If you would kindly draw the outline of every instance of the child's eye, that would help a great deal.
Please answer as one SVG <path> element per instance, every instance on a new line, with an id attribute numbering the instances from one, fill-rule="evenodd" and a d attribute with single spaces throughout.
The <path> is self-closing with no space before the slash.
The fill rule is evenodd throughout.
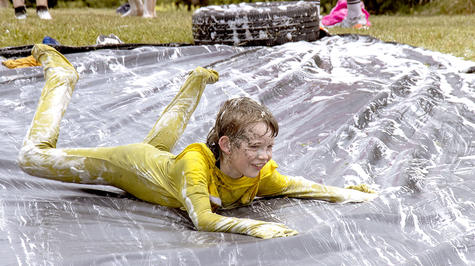
<path id="1" fill-rule="evenodd" d="M 259 144 L 255 143 L 248 143 L 248 148 L 253 149 L 258 149 L 259 148 Z"/>

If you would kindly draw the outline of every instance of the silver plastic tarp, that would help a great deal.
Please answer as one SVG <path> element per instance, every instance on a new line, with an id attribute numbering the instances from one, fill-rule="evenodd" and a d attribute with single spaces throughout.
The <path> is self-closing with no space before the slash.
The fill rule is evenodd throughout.
<path id="1" fill-rule="evenodd" d="M 66 55 L 81 74 L 78 85 L 62 123 L 58 147 L 87 147 L 119 145 L 141 141 L 182 84 L 188 72 L 198 66 L 212 67 L 220 73 L 220 81 L 207 87 L 203 97 L 184 134 L 175 148 L 175 154 L 192 142 L 204 142 L 221 102 L 232 97 L 246 95 L 265 104 L 275 115 L 282 127 L 273 152 L 281 173 L 299 175 L 323 184 L 339 186 L 366 183 L 381 193 L 374 202 L 358 204 L 334 204 L 321 201 L 284 198 L 255 200 L 251 206 L 220 212 L 225 216 L 243 217 L 283 223 L 300 232 L 298 236 L 265 240 L 242 235 L 196 231 L 185 212 L 140 201 L 117 188 L 63 183 L 30 176 L 21 171 L 16 160 L 22 141 L 31 122 L 44 81 L 42 67 L 9 70 L 4 67 L 0 69 L 0 265 L 291 265 L 387 265 L 396 264 L 419 265 L 475 264 L 475 74 L 465 74 L 462 70 L 474 64 L 452 56 L 399 44 L 385 43 L 366 36 L 332 36 L 312 43 L 300 42 L 271 47 L 193 46 L 181 47 L 144 47 L 131 50 L 104 50 Z"/>

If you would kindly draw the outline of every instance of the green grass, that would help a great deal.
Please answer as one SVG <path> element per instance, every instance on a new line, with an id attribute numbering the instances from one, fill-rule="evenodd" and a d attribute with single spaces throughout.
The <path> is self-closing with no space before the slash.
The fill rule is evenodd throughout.
<path id="1" fill-rule="evenodd" d="M 113 33 L 126 43 L 193 43 L 191 28 L 191 12 L 182 8 L 178 9 L 167 6 L 158 6 L 157 18 L 151 19 L 145 19 L 137 17 L 127 17 L 123 18 L 116 14 L 114 9 L 88 9 L 70 8 L 66 9 L 58 8 L 50 10 L 54 20 L 46 21 L 38 19 L 33 9 L 28 9 L 28 19 L 20 21 L 15 19 L 12 9 L 0 9 L 1 24 L 0 29 L 0 47 L 17 46 L 41 42 L 44 36 L 51 36 L 63 44 L 71 46 L 83 46 L 95 44 L 98 35 Z M 473 26 L 475 22 L 475 15 L 458 15 L 416 16 L 371 16 L 372 27 L 367 30 L 359 30 L 335 28 L 329 30 L 332 34 L 345 33 L 354 33 L 370 35 L 382 40 L 407 44 L 453 55 L 469 60 L 475 61 L 475 42 Z"/>
<path id="2" fill-rule="evenodd" d="M 0 47 L 15 46 L 40 43 L 45 35 L 57 39 L 62 45 L 77 46 L 83 46 L 95 44 L 97 36 L 101 34 L 107 35 L 113 33 L 126 43 L 167 43 L 174 42 L 193 43 L 191 31 L 191 17 L 192 13 L 184 10 L 164 11 L 157 12 L 158 18 L 150 19 L 145 19 L 138 17 L 121 17 L 112 9 L 105 9 L 69 8 L 67 9 L 50 9 L 53 20 L 40 20 L 35 13 L 35 9 L 28 9 L 28 18 L 24 20 L 17 20 L 12 9 L 0 9 L 0 16 L 2 20 L 0 27 Z"/>
<path id="3" fill-rule="evenodd" d="M 475 15 L 438 15 L 436 16 L 371 16 L 370 20 L 373 26 L 368 30 L 361 30 L 334 28 L 329 31 L 332 33 L 354 33 L 367 34 L 382 40 L 407 44 L 427 49 L 457 56 L 468 60 L 475 61 L 475 32 L 474 28 L 475 22 Z"/>

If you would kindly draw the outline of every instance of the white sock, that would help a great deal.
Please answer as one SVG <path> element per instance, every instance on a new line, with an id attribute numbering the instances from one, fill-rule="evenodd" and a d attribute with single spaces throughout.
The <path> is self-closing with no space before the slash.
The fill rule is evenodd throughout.
<path id="1" fill-rule="evenodd" d="M 347 0 L 347 8 L 348 10 L 347 17 L 351 19 L 352 18 L 359 17 L 363 15 L 361 9 L 361 1 L 359 0 Z"/>

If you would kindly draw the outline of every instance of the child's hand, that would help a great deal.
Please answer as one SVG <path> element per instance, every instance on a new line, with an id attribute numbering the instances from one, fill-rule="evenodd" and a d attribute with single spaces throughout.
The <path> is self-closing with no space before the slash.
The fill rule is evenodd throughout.
<path id="1" fill-rule="evenodd" d="M 377 198 L 378 196 L 378 194 L 376 193 L 364 193 L 362 199 L 363 202 L 366 202 L 371 201 Z"/>
<path id="2" fill-rule="evenodd" d="M 371 189 L 365 184 L 361 184 L 359 185 L 351 186 L 347 186 L 346 189 L 350 189 L 348 190 L 353 192 L 349 193 L 348 193 L 346 201 L 351 202 L 366 202 L 371 201 L 378 197 L 378 193 L 375 191 Z"/>
<path id="3" fill-rule="evenodd" d="M 358 184 L 360 185 L 355 185 L 347 186 L 346 189 L 351 189 L 356 190 L 367 193 L 376 194 L 377 194 L 377 192 L 371 189 L 365 184 Z"/>
<path id="4" fill-rule="evenodd" d="M 202 67 L 197 67 L 191 74 L 202 76 L 205 78 L 205 82 L 208 84 L 211 84 L 217 82 L 219 78 L 219 74 L 214 70 L 210 69 L 206 69 Z"/>
<path id="5" fill-rule="evenodd" d="M 265 239 L 280 237 L 284 237 L 296 235 L 298 234 L 298 232 L 287 227 L 286 225 L 278 223 L 274 223 L 268 222 L 270 223 L 265 223 L 254 226 L 250 229 L 249 235 Z"/>

